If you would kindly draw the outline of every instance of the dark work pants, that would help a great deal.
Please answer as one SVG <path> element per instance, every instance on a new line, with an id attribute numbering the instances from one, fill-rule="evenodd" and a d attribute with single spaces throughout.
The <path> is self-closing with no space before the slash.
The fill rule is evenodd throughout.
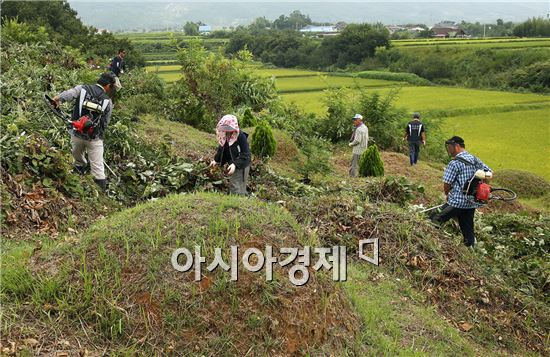
<path id="1" fill-rule="evenodd" d="M 411 166 L 417 163 L 418 157 L 419 157 L 420 147 L 420 142 L 409 142 L 409 148 L 410 164 Z"/>
<path id="2" fill-rule="evenodd" d="M 436 223 L 442 224 L 446 222 L 453 217 L 457 217 L 459 223 L 460 229 L 464 238 L 464 244 L 467 246 L 473 246 L 475 242 L 474 227 L 474 220 L 475 208 L 467 209 L 456 208 L 445 204 L 442 208 L 440 212 L 435 214 L 430 219 Z"/>

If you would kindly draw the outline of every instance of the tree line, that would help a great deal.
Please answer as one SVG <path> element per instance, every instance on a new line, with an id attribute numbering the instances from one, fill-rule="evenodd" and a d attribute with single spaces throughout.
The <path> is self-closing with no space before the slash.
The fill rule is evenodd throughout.
<path id="1" fill-rule="evenodd" d="M 390 43 L 388 30 L 381 24 L 349 24 L 337 36 L 327 37 L 320 40 L 314 37 L 304 36 L 298 32 L 289 29 L 283 30 L 248 28 L 237 29 L 232 35 L 226 47 L 226 53 L 232 55 L 245 48 L 252 52 L 255 57 L 263 62 L 271 63 L 277 66 L 286 67 L 303 67 L 321 69 L 332 67 L 343 68 L 350 64 L 360 64 L 365 58 L 374 56 L 377 47 L 388 47 Z"/>
<path id="2" fill-rule="evenodd" d="M 77 16 L 77 12 L 71 8 L 67 0 L 61 1 L 2 1 L 2 23 L 9 23 L 10 26 L 3 26 L 3 36 L 15 36 L 21 42 L 28 40 L 32 42 L 38 39 L 42 40 L 46 38 L 51 41 L 75 48 L 87 57 L 109 58 L 116 54 L 119 48 L 125 48 L 128 54 L 125 60 L 128 66 L 145 66 L 145 61 L 140 52 L 135 49 L 130 40 L 123 38 L 116 38 L 109 32 L 98 32 L 96 28 L 85 26 Z M 37 39 L 37 35 L 43 37 Z"/>

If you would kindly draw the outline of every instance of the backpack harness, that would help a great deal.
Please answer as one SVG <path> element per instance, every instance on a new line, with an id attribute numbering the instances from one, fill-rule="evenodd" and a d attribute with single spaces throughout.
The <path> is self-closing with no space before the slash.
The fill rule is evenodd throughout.
<path id="1" fill-rule="evenodd" d="M 481 204 L 485 204 L 489 202 L 491 190 L 491 186 L 478 177 L 474 174 L 468 181 L 466 181 L 462 189 L 463 194 L 467 196 L 472 197 L 475 202 Z M 452 159 L 462 162 L 467 165 L 473 166 L 477 169 L 483 169 L 481 164 L 479 160 L 474 155 L 474 163 L 471 162 L 461 157 L 456 157 Z"/>

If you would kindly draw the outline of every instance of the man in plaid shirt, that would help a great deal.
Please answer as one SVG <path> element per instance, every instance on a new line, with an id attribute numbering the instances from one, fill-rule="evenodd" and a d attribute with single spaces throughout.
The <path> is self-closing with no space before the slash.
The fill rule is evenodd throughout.
<path id="1" fill-rule="evenodd" d="M 434 223 L 441 224 L 454 217 L 458 219 L 459 224 L 464 240 L 465 246 L 473 246 L 476 241 L 474 233 L 474 217 L 475 209 L 481 206 L 463 192 L 463 187 L 474 175 L 477 170 L 491 171 L 492 170 L 477 158 L 466 151 L 465 148 L 464 140 L 457 136 L 455 136 L 445 142 L 447 151 L 453 158 L 446 168 L 443 175 L 444 191 L 447 198 L 447 202 L 443 207 L 440 213 L 436 214 L 431 218 Z M 467 164 L 464 161 L 471 164 Z"/>

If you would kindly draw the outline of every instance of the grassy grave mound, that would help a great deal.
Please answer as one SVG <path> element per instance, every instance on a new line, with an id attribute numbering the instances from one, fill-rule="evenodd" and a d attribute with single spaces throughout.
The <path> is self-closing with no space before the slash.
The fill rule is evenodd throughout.
<path id="1" fill-rule="evenodd" d="M 290 266 L 273 265 L 273 281 L 266 282 L 265 268 L 255 274 L 244 270 L 241 258 L 246 248 L 255 247 L 265 252 L 265 245 L 273 245 L 274 256 L 278 256 L 281 247 L 318 246 L 316 239 L 301 228 L 289 213 L 277 206 L 245 198 L 206 193 L 187 195 L 176 195 L 160 200 L 143 204 L 116 214 L 94 225 L 74 243 L 37 251 L 29 258 L 32 269 L 26 272 L 24 266 L 19 265 L 10 284 L 3 286 L 2 294 L 4 302 L 11 301 L 6 310 L 10 328 L 2 333 L 10 340 L 40 340 L 41 353 L 58 350 L 60 337 L 66 342 L 65 347 L 86 346 L 88 350 L 152 353 L 178 353 L 204 355 L 276 355 L 342 353 L 353 346 L 360 324 L 341 288 L 332 281 L 330 272 L 311 272 L 309 282 L 300 288 L 291 284 L 288 274 Z M 174 249 L 184 247 L 192 250 L 199 244 L 206 261 L 202 266 L 202 281 L 194 281 L 193 269 L 189 272 L 178 272 L 172 267 L 171 256 Z M 206 268 L 213 260 L 215 247 L 222 248 L 224 261 L 230 264 L 231 244 L 239 247 L 239 281 L 230 281 L 231 274 L 220 269 L 209 272 Z"/>
<path id="2" fill-rule="evenodd" d="M 550 193 L 550 182 L 540 176 L 530 172 L 519 170 L 507 169 L 509 170 L 500 170 L 495 173 L 495 186 L 504 187 L 512 190 L 517 193 L 519 197 L 526 198 L 536 198 L 544 196 Z"/>
<path id="3" fill-rule="evenodd" d="M 157 117 L 149 115 L 141 116 L 137 127 L 139 137 L 143 139 L 148 144 L 162 147 L 163 146 L 167 147 L 172 154 L 181 157 L 187 157 L 198 160 L 202 158 L 209 160 L 213 157 L 217 146 L 217 142 L 214 133 L 210 134 L 199 130 L 191 126 L 182 123 L 171 121 L 162 117 Z"/>
<path id="4" fill-rule="evenodd" d="M 399 279 L 405 279 L 426 296 L 426 302 L 436 308 L 450 324 L 456 327 L 477 343 L 486 348 L 505 350 L 513 354 L 526 349 L 534 353 L 547 354 L 548 350 L 544 337 L 549 321 L 546 289 L 547 243 L 548 222 L 542 218 L 523 218 L 513 214 L 499 220 L 488 215 L 485 219 L 476 221 L 476 229 L 480 248 L 474 253 L 462 246 L 460 232 L 451 223 L 445 230 L 438 230 L 420 215 L 394 206 L 377 200 L 376 184 L 372 183 L 364 187 L 357 185 L 353 193 L 339 193 L 315 197 L 297 198 L 286 205 L 299 221 L 307 222 L 326 245 L 347 245 L 351 256 L 357 249 L 359 239 L 379 238 L 380 264 Z M 402 188 L 397 185 L 381 196 L 398 197 Z M 511 241 L 511 232 L 517 231 L 519 226 L 524 230 Z M 534 271 L 534 276 L 526 279 L 527 271 Z M 528 312 L 524 312 L 525 306 L 529 306 Z"/>

